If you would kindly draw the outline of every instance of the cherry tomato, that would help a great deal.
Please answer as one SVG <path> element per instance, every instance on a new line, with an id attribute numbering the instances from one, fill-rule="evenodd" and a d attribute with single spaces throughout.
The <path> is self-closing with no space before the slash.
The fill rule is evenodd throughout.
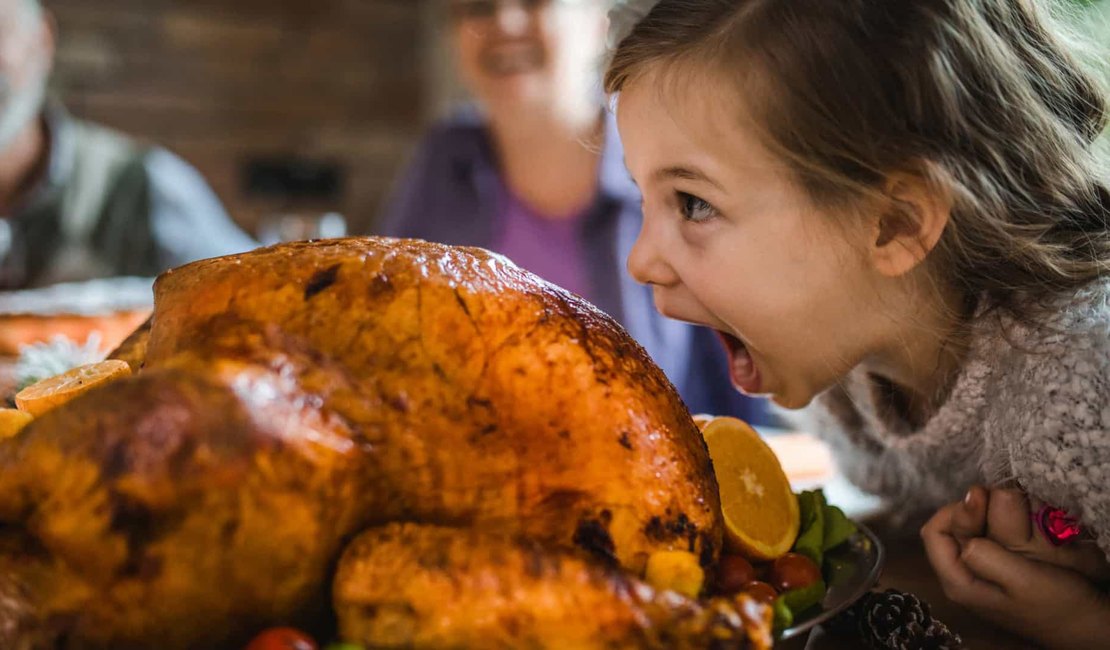
<path id="1" fill-rule="evenodd" d="M 779 595 L 771 585 L 765 582 L 757 581 L 752 581 L 747 584 L 741 589 L 741 593 L 747 594 L 759 602 L 763 602 L 771 605 Z"/>
<path id="2" fill-rule="evenodd" d="M 278 627 L 265 630 L 253 639 L 245 650 L 318 650 L 318 646 L 310 636 L 294 628 Z"/>
<path id="3" fill-rule="evenodd" d="M 821 579 L 821 572 L 814 562 L 804 555 L 793 553 L 788 553 L 774 561 L 769 577 L 770 584 L 780 592 L 784 592 L 809 586 Z"/>
<path id="4" fill-rule="evenodd" d="M 755 580 L 755 571 L 752 565 L 743 557 L 739 555 L 723 555 L 718 566 L 717 583 L 718 590 L 725 594 L 732 594 L 741 590 L 743 586 Z"/>

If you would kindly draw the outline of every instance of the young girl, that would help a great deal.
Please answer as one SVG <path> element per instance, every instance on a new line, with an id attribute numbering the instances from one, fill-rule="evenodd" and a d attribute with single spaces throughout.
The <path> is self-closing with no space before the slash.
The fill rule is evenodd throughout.
<path id="1" fill-rule="evenodd" d="M 630 171 L 643 192 L 645 221 L 628 263 L 635 278 L 651 285 L 661 313 L 718 329 L 728 351 L 732 381 L 742 392 L 768 395 L 783 407 L 811 407 L 813 430 L 827 436 L 848 476 L 865 489 L 886 495 L 905 512 L 937 512 L 922 531 L 931 562 L 951 599 L 1051 646 L 1098 648 L 1110 636 L 1110 604 L 1097 582 L 1105 579 L 1110 542 L 1110 230 L 1110 191 L 1093 143 L 1106 124 L 1106 98 L 1065 49 L 1042 9 L 1031 0 L 661 0 L 621 39 L 607 74 Z"/>

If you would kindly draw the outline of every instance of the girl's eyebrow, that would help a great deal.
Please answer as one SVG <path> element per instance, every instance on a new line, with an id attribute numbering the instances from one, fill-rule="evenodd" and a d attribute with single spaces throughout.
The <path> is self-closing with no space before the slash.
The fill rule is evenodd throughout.
<path id="1" fill-rule="evenodd" d="M 657 171 L 652 175 L 656 180 L 673 179 L 696 181 L 704 182 L 723 192 L 723 187 L 704 173 L 699 170 L 695 167 L 671 166 Z"/>

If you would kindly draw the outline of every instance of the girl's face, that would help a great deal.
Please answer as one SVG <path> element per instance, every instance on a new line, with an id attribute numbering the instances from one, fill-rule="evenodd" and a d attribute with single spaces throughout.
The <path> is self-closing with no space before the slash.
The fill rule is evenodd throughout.
<path id="1" fill-rule="evenodd" d="M 874 352 L 884 325 L 864 228 L 836 222 L 837 216 L 823 213 L 736 116 L 736 100 L 691 92 L 662 92 L 667 80 L 649 71 L 627 86 L 619 95 L 617 115 L 628 168 L 643 193 L 644 225 L 627 264 L 636 280 L 653 285 L 656 308 L 668 317 L 705 325 L 719 331 L 728 353 L 733 384 L 745 393 L 770 395 L 779 405 L 799 409 Z"/>
<path id="2" fill-rule="evenodd" d="M 451 0 L 450 6 L 459 72 L 467 88 L 492 111 L 509 111 L 565 101 L 568 96 L 579 102 L 583 96 L 597 92 L 597 69 L 604 46 L 606 23 L 603 5 L 596 0 Z"/>

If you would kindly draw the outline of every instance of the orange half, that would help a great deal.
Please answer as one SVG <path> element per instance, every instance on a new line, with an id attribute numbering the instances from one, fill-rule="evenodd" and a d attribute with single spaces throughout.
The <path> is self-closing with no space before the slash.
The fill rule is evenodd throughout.
<path id="1" fill-rule="evenodd" d="M 726 543 L 735 550 L 754 560 L 772 560 L 788 552 L 795 542 L 799 528 L 799 513 L 797 501 L 786 475 L 776 455 L 754 429 L 739 419 L 728 417 L 717 417 L 704 427 L 703 433 L 714 467 L 719 486 L 722 510 L 726 531 Z"/>
<path id="2" fill-rule="evenodd" d="M 0 439 L 12 437 L 16 435 L 33 420 L 33 416 L 28 413 L 15 409 L 9 409 L 5 408 L 0 410 Z"/>
<path id="3" fill-rule="evenodd" d="M 704 431 L 705 428 L 715 417 L 711 415 L 703 414 L 696 414 L 691 417 L 700 431 Z"/>
<path id="4" fill-rule="evenodd" d="M 36 417 L 92 389 L 117 379 L 131 374 L 130 366 L 126 362 L 119 360 L 108 360 L 97 363 L 81 366 L 59 375 L 42 380 L 20 391 L 15 398 L 16 404 L 19 409 Z"/>

